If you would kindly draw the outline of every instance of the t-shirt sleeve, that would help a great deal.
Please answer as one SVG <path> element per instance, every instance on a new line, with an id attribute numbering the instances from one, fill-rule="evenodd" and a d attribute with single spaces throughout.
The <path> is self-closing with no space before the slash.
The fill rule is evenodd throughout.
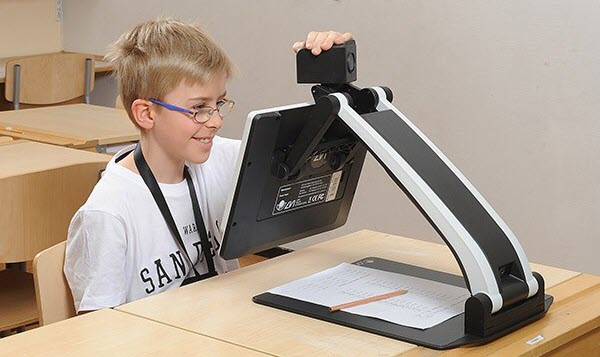
<path id="1" fill-rule="evenodd" d="M 125 275 L 126 243 L 126 233 L 124 223 L 116 217 L 106 212 L 100 211 L 78 211 L 72 220 L 69 229 L 66 250 L 64 272 L 73 295 L 76 312 L 85 311 L 117 306 L 126 302 L 127 294 L 127 280 Z"/>

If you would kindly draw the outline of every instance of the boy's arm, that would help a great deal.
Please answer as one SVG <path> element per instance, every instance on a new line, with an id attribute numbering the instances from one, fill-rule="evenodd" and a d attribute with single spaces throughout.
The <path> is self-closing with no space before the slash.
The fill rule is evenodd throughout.
<path id="1" fill-rule="evenodd" d="M 320 32 L 312 31 L 307 35 L 307 39 L 304 41 L 295 42 L 291 48 L 296 52 L 305 47 L 311 51 L 315 55 L 319 55 L 322 51 L 326 51 L 330 49 L 334 44 L 337 45 L 342 44 L 352 39 L 352 33 L 342 33 L 334 31 Z"/>
<path id="2" fill-rule="evenodd" d="M 76 312 L 81 312 L 116 306 L 125 302 L 128 289 L 125 273 L 126 246 L 126 232 L 123 222 L 111 214 L 101 211 L 78 211 L 70 224 L 67 242 L 64 271 L 66 277 L 73 296 Z"/>

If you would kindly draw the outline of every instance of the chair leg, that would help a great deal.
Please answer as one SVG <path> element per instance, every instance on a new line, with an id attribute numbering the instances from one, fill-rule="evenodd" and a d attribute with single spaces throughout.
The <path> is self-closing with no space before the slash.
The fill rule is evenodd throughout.
<path id="1" fill-rule="evenodd" d="M 92 61 L 88 58 L 85 62 L 85 77 L 84 98 L 84 103 L 86 104 L 90 104 L 91 81 L 91 75 L 92 77 L 91 69 L 91 65 Z"/>
<path id="2" fill-rule="evenodd" d="M 20 106 L 20 82 L 21 66 L 19 65 L 15 65 L 14 68 L 14 72 L 13 93 L 13 109 L 18 110 Z"/>

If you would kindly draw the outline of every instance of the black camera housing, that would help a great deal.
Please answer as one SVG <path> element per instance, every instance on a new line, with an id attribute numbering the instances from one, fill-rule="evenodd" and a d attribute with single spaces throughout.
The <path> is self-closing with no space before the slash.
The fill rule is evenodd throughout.
<path id="1" fill-rule="evenodd" d="M 297 79 L 297 83 L 312 84 L 346 84 L 356 81 L 357 77 L 357 67 L 356 44 L 354 40 L 350 40 L 341 45 L 335 45 L 329 50 L 323 52 L 317 56 L 313 55 L 310 50 L 304 48 L 298 51 L 296 58 Z"/>

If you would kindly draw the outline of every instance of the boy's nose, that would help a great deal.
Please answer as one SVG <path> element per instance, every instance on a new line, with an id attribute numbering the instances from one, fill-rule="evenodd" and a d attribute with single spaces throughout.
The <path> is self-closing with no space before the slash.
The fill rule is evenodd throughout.
<path id="1" fill-rule="evenodd" d="M 222 127 L 223 123 L 223 119 L 221 115 L 220 115 L 218 111 L 214 111 L 212 115 L 209 120 L 204 123 L 205 126 L 212 128 L 220 129 Z"/>

